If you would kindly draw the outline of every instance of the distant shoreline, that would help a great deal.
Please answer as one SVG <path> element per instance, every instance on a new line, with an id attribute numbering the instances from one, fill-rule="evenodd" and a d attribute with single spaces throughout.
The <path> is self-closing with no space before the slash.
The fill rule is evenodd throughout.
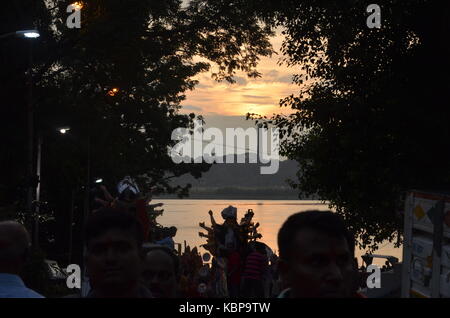
<path id="1" fill-rule="evenodd" d="M 319 198 L 315 196 L 299 196 L 299 193 L 291 188 L 287 187 L 245 187 L 241 186 L 229 187 L 214 187 L 197 187 L 190 190 L 187 197 L 185 199 L 212 200 L 288 200 L 319 200 Z M 179 199 L 176 194 L 160 194 L 154 197 L 156 198 L 167 199 Z"/>
<path id="2" fill-rule="evenodd" d="M 316 198 L 299 198 L 295 196 L 275 196 L 271 197 L 263 196 L 238 196 L 232 195 L 228 196 L 222 195 L 224 196 L 212 195 L 197 195 L 180 198 L 176 196 L 171 196 L 167 195 L 165 196 L 154 196 L 153 199 L 154 200 L 162 199 L 161 200 L 167 199 L 186 200 L 275 200 L 280 201 L 284 200 L 303 201 L 323 201 Z"/>

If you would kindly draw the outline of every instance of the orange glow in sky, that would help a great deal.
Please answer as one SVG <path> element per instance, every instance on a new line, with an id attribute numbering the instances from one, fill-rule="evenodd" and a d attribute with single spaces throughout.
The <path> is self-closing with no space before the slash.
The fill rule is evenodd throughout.
<path id="1" fill-rule="evenodd" d="M 81 10 L 83 7 L 83 3 L 79 1 L 78 1 L 76 2 L 75 2 L 72 4 L 75 8 L 77 10 Z"/>
<path id="2" fill-rule="evenodd" d="M 279 108 L 279 100 L 292 94 L 296 95 L 299 90 L 299 86 L 292 84 L 292 75 L 296 74 L 296 69 L 277 64 L 282 56 L 280 49 L 282 41 L 282 36 L 278 35 L 271 40 L 274 50 L 279 54 L 274 54 L 271 58 L 267 57 L 261 59 L 258 65 L 257 70 L 262 73 L 262 77 L 255 79 L 247 77 L 245 73 L 239 71 L 235 77 L 237 83 L 231 84 L 224 82 L 218 83 L 211 78 L 211 73 L 204 73 L 195 78 L 200 82 L 193 91 L 187 92 L 187 98 L 182 104 L 184 113 L 193 112 L 197 114 L 210 115 L 235 116 L 245 116 L 247 112 L 270 116 L 274 113 L 291 113 L 290 108 Z"/>

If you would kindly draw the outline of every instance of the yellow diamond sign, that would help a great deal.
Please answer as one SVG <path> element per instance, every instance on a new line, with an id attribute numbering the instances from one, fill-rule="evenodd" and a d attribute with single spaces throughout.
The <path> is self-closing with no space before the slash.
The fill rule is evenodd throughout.
<path id="1" fill-rule="evenodd" d="M 418 205 L 414 208 L 413 212 L 415 216 L 418 220 L 422 219 L 425 215 L 425 213 L 423 209 L 420 205 Z"/>

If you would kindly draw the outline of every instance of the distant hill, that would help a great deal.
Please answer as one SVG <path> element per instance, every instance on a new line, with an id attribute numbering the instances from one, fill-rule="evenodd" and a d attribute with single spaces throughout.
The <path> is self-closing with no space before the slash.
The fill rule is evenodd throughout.
<path id="1" fill-rule="evenodd" d="M 250 164 L 248 160 L 248 154 L 239 156 L 246 159 L 245 163 L 237 163 L 237 156 L 234 157 L 234 163 L 213 164 L 209 171 L 203 174 L 202 178 L 196 179 L 189 175 L 182 176 L 174 180 L 174 184 L 184 185 L 188 183 L 192 184 L 189 198 L 221 199 L 221 198 L 252 199 L 298 199 L 298 193 L 288 185 L 287 179 L 291 179 L 296 180 L 296 174 L 298 170 L 298 163 L 291 160 L 279 161 L 279 171 L 275 174 L 268 174 L 264 175 L 260 173 L 261 164 Z M 228 157 L 230 162 L 232 157 Z M 312 199 L 306 197 L 303 199 Z"/>

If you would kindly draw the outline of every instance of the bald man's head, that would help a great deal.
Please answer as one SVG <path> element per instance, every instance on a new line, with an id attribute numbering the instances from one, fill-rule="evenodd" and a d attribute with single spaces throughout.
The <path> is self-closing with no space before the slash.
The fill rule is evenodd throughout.
<path id="1" fill-rule="evenodd" d="M 28 232 L 22 224 L 14 221 L 4 221 L 0 223 L 0 272 L 13 273 L 18 273 L 25 262 L 30 245 L 30 238 Z"/>

